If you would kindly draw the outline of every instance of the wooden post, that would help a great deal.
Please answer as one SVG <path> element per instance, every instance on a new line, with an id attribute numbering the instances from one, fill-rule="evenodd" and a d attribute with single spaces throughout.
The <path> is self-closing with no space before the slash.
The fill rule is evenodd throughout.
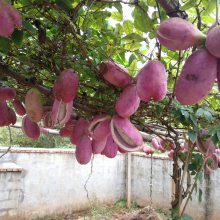
<path id="1" fill-rule="evenodd" d="M 131 207 L 131 153 L 127 153 L 126 162 L 126 199 L 127 203 L 126 206 L 129 210 Z"/>

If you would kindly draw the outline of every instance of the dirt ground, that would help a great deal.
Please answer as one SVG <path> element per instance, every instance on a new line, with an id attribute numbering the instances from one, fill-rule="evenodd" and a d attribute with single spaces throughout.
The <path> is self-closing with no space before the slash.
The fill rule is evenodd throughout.
<path id="1" fill-rule="evenodd" d="M 46 216 L 48 217 L 33 219 L 36 220 L 165 220 L 167 219 L 166 215 L 161 212 L 160 213 L 160 214 L 151 208 L 150 207 L 140 208 L 134 208 L 128 209 L 119 207 L 111 206 L 107 206 L 105 207 L 92 208 L 90 209 L 85 211 L 72 213 L 70 214 L 65 214 L 54 216 Z"/>

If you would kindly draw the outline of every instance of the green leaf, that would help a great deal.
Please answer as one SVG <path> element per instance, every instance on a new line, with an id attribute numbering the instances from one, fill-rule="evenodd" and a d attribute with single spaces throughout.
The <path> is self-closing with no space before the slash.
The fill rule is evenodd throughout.
<path id="1" fill-rule="evenodd" d="M 215 127 L 213 127 L 209 130 L 208 135 L 214 136 L 213 135 L 217 132 L 217 128 Z"/>
<path id="2" fill-rule="evenodd" d="M 118 21 L 122 21 L 123 19 L 123 14 L 120 13 L 116 11 L 115 11 L 111 13 L 111 17 L 115 20 Z"/>
<path id="3" fill-rule="evenodd" d="M 9 52 L 10 48 L 10 42 L 8 38 L 0 37 L 0 51 L 1 51 L 6 54 Z"/>
<path id="4" fill-rule="evenodd" d="M 18 30 L 16 29 L 13 33 L 11 38 L 14 43 L 18 46 L 21 46 L 22 45 L 23 37 L 23 30 Z"/>
<path id="5" fill-rule="evenodd" d="M 137 65 L 137 59 L 133 60 L 131 64 L 128 68 L 129 73 L 131 76 L 135 76 L 138 70 Z"/>
<path id="6" fill-rule="evenodd" d="M 133 53 L 129 58 L 129 65 L 132 65 L 130 64 L 134 61 L 133 60 L 137 59 L 135 55 Z"/>
<path id="7" fill-rule="evenodd" d="M 212 115 L 209 111 L 205 111 L 204 114 L 205 118 L 209 121 L 211 122 L 213 120 L 213 116 Z"/>
<path id="8" fill-rule="evenodd" d="M 62 9 L 67 12 L 69 12 L 73 9 L 71 0 L 55 0 L 56 4 Z"/>
<path id="9" fill-rule="evenodd" d="M 138 42 L 128 42 L 130 43 L 126 43 L 124 47 L 126 50 L 135 51 L 135 50 L 139 50 L 141 46 L 142 45 Z"/>
<path id="10" fill-rule="evenodd" d="M 220 131 L 218 130 L 216 134 L 217 134 L 218 139 L 220 142 Z"/>
<path id="11" fill-rule="evenodd" d="M 204 114 L 205 110 L 201 108 L 199 108 L 196 112 L 196 116 L 200 116 Z"/>
<path id="12" fill-rule="evenodd" d="M 181 7 L 179 8 L 182 10 L 187 10 L 195 6 L 196 6 L 197 2 L 196 0 L 189 0 L 189 1 L 185 3 L 187 4 L 185 4 Z"/>
<path id="13" fill-rule="evenodd" d="M 142 6 L 142 9 L 145 9 L 145 11 L 141 10 L 139 7 L 135 7 L 134 11 L 132 13 L 133 19 L 134 17 L 134 24 L 135 28 L 143 32 L 147 32 L 152 29 L 153 25 L 152 27 L 152 22 L 150 18 L 147 13 L 148 9 L 146 5 L 144 8 Z"/>
<path id="14" fill-rule="evenodd" d="M 184 117 L 187 121 L 189 119 L 189 115 L 188 111 L 182 110 L 181 108 L 181 113 Z"/>
<path id="15" fill-rule="evenodd" d="M 118 4 L 114 4 L 114 6 L 118 11 L 118 12 L 122 14 L 123 13 L 122 6 L 119 2 Z"/>
<path id="16" fill-rule="evenodd" d="M 193 143 L 195 143 L 197 135 L 196 134 L 194 131 L 190 130 L 189 132 L 188 130 L 188 135 L 190 139 L 192 142 Z"/>
<path id="17" fill-rule="evenodd" d="M 36 30 L 36 29 L 31 23 L 27 21 L 23 21 L 23 27 L 29 31 L 31 32 L 35 32 Z"/>
<path id="18" fill-rule="evenodd" d="M 156 5 L 156 1 L 154 0 L 147 0 L 147 5 L 153 7 L 157 6 Z"/>
<path id="19" fill-rule="evenodd" d="M 214 144 L 214 145 L 218 145 L 217 144 L 219 140 L 217 134 L 213 135 L 215 136 L 211 136 L 213 137 L 211 138 Z"/>
<path id="20" fill-rule="evenodd" d="M 31 0 L 21 0 L 21 2 L 23 6 L 28 5 L 31 3 Z"/>
<path id="21" fill-rule="evenodd" d="M 128 41 L 137 42 L 141 42 L 145 40 L 146 39 L 141 36 L 135 33 L 132 33 L 128 35 L 124 37 L 123 36 L 123 40 Z"/>
<path id="22" fill-rule="evenodd" d="M 216 5 L 216 1 L 205 0 L 204 2 L 203 0 L 203 3 L 205 7 L 205 10 L 201 13 L 204 15 L 208 15 L 214 11 Z"/>
<path id="23" fill-rule="evenodd" d="M 190 113 L 190 118 L 193 123 L 193 125 L 197 127 L 198 123 L 197 125 L 197 121 L 196 118 L 192 115 Z"/>
<path id="24" fill-rule="evenodd" d="M 133 33 L 133 22 L 130 20 L 125 20 L 123 23 L 123 29 L 126 34 L 130 34 Z"/>

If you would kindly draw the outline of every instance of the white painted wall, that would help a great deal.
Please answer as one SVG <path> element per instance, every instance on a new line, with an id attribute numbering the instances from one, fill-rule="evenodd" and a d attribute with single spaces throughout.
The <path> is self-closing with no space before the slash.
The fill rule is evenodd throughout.
<path id="1" fill-rule="evenodd" d="M 16 215 L 21 216 L 21 219 L 32 219 L 29 217 L 42 216 L 48 214 L 60 213 L 75 210 L 81 210 L 87 208 L 89 204 L 84 186 L 91 170 L 91 162 L 87 165 L 79 165 L 76 161 L 73 151 L 68 153 L 53 153 L 52 151 L 49 153 L 10 153 L 4 157 L 4 161 L 10 161 L 15 163 L 22 167 L 23 169 L 22 173 L 17 172 L 13 173 L 7 172 L 0 172 L 0 179 L 4 184 L 0 185 L 0 220 L 6 220 L 6 214 L 12 217 Z M 93 170 L 92 175 L 88 182 L 87 187 L 89 193 L 89 197 L 92 202 L 99 202 L 103 204 L 108 203 L 113 203 L 124 197 L 125 191 L 125 179 L 124 156 L 120 155 L 113 159 L 109 159 L 101 155 L 95 157 L 93 161 Z M 8 201 L 10 200 L 6 194 L 12 189 L 8 182 L 11 177 L 16 175 L 19 177 L 19 184 L 17 184 L 17 190 L 19 190 L 20 194 L 15 196 L 15 201 Z M 2 194 L 5 194 L 5 199 L 1 201 Z M 13 205 L 17 202 L 18 205 Z"/>
<path id="2" fill-rule="evenodd" d="M 208 175 L 204 175 L 202 182 L 198 185 L 198 189 L 201 188 L 203 193 L 202 196 L 202 202 L 200 203 L 198 199 L 198 193 L 194 192 L 192 197 L 192 201 L 189 202 L 186 212 L 192 216 L 194 220 L 220 220 L 220 168 L 215 172 L 213 172 Z M 153 207 L 158 207 L 168 209 L 172 206 L 170 204 L 172 193 L 172 182 L 171 178 L 172 172 L 172 161 L 164 158 L 159 159 L 154 157 L 153 162 L 152 188 L 153 190 L 152 197 Z M 139 205 L 144 206 L 150 203 L 150 182 L 151 174 L 150 176 L 151 159 L 145 156 L 133 155 L 132 160 L 132 199 L 136 201 Z"/>

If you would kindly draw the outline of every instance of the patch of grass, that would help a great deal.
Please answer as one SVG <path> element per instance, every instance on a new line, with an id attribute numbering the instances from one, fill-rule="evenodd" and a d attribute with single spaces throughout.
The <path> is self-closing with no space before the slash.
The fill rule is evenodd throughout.
<path id="1" fill-rule="evenodd" d="M 118 200 L 114 205 L 115 207 L 121 209 L 126 208 L 126 200 L 124 199 L 120 199 L 122 200 Z"/>
<path id="2" fill-rule="evenodd" d="M 137 209 L 138 207 L 137 203 L 134 201 L 132 201 L 131 204 L 131 208 L 133 209 Z"/>
<path id="3" fill-rule="evenodd" d="M 161 214 L 165 217 L 167 218 L 165 219 L 172 219 L 170 214 L 169 211 L 163 210 L 165 209 L 157 208 L 155 210 L 157 213 Z"/>
<path id="4" fill-rule="evenodd" d="M 114 204 L 115 208 L 122 209 L 126 209 L 127 208 L 126 205 L 127 203 L 125 199 L 120 199 L 122 200 L 119 200 Z M 138 207 L 137 203 L 134 201 L 132 201 L 131 204 L 131 209 L 137 209 Z"/>
<path id="5" fill-rule="evenodd" d="M 96 208 L 92 208 L 91 212 L 91 216 L 92 214 L 91 220 L 95 220 L 101 218 L 99 219 L 103 218 L 104 220 L 104 217 L 109 217 L 113 214 L 113 210 L 109 207 L 94 207 Z"/>

